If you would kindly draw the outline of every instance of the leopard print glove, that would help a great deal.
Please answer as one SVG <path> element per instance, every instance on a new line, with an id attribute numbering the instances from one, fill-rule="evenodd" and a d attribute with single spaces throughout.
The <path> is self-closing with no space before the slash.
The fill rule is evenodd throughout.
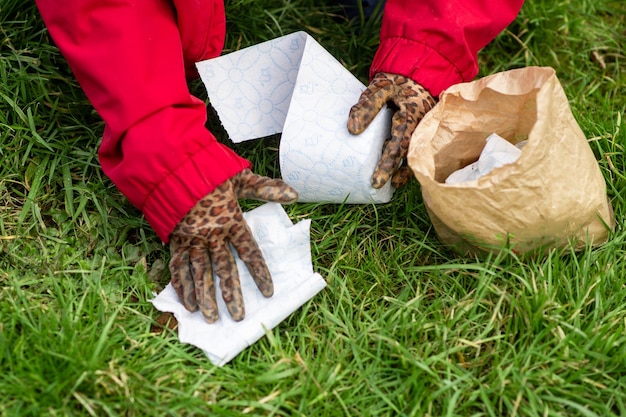
<path id="1" fill-rule="evenodd" d="M 411 79 L 400 75 L 385 73 L 378 73 L 374 77 L 367 89 L 363 91 L 358 102 L 351 108 L 348 121 L 348 130 L 353 134 L 358 134 L 364 131 L 386 102 L 393 102 L 398 107 L 392 119 L 391 139 L 385 142 L 381 158 L 371 178 L 371 183 L 374 188 L 380 188 L 388 182 L 391 177 L 391 185 L 398 189 L 405 185 L 412 176 L 410 168 L 406 164 L 406 158 L 411 136 L 417 125 L 424 116 L 435 104 L 435 100 L 428 91 Z"/>
<path id="2" fill-rule="evenodd" d="M 259 289 L 265 297 L 271 297 L 273 293 L 273 283 L 269 271 L 259 247 L 243 217 L 238 198 L 246 198 L 283 203 L 290 203 L 296 201 L 298 196 L 296 190 L 281 180 L 259 176 L 246 169 L 223 183 L 212 192 L 199 201 L 175 228 L 170 237 L 171 260 L 169 264 L 172 284 L 185 307 L 190 311 L 195 311 L 199 308 L 208 322 L 215 322 L 219 316 L 216 300 L 216 292 L 213 277 L 213 264 L 224 300 L 231 317 L 238 322 L 246 316 L 240 282 L 234 257 L 229 247 L 230 242 L 246 265 Z"/>

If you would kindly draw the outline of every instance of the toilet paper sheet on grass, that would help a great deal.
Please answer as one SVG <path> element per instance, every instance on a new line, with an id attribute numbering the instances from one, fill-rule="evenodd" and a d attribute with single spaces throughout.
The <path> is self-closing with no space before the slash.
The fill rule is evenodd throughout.
<path id="1" fill-rule="evenodd" d="M 355 136 L 349 133 L 346 126 L 350 109 L 358 100 L 361 93 L 366 87 L 310 36 L 304 32 L 298 32 L 215 58 L 197 63 L 197 68 L 207 90 L 209 98 L 230 138 L 236 143 L 281 133 L 280 154 L 280 166 L 283 179 L 298 190 L 301 202 L 357 203 L 384 203 L 390 201 L 394 190 L 389 184 L 378 190 L 371 187 L 370 178 L 380 157 L 385 139 L 389 137 L 392 112 L 385 107 L 364 133 Z"/>
<path id="2" fill-rule="evenodd" d="M 325 282 L 321 275 L 313 271 L 310 248 L 309 219 L 293 224 L 280 204 L 274 203 L 267 203 L 243 215 L 263 253 L 274 282 L 274 294 L 270 299 L 262 296 L 243 262 L 235 254 L 247 314 L 242 322 L 236 322 L 229 316 L 218 285 L 216 285 L 217 301 L 220 317 L 216 323 L 210 324 L 205 321 L 200 311 L 190 312 L 184 308 L 170 283 L 152 302 L 158 310 L 173 313 L 178 322 L 179 338 L 181 342 L 191 344 L 203 350 L 213 364 L 221 366 L 233 359 L 236 355 L 259 339 L 326 286 Z"/>

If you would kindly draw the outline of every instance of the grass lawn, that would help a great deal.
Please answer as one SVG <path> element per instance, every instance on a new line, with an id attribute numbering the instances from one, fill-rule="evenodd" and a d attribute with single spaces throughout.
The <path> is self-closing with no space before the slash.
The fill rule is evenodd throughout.
<path id="1" fill-rule="evenodd" d="M 626 143 L 626 3 L 621 0 L 528 0 L 515 22 L 481 53 L 481 75 L 529 65 L 554 66 L 606 180 L 617 223 L 615 232 L 604 246 L 575 253 L 570 249 L 555 250 L 542 257 L 520 257 L 504 252 L 481 259 L 461 257 L 439 243 L 426 213 L 417 180 L 396 193 L 391 203 L 375 206 L 300 204 L 285 207 L 293 220 L 311 218 L 314 268 L 326 278 L 329 286 L 262 339 L 222 368 L 213 367 L 200 350 L 178 342 L 176 331 L 156 322 L 160 315 L 148 300 L 168 282 L 168 251 L 142 217 L 100 171 L 96 153 L 103 126 L 50 39 L 32 2 L 0 0 L 0 416 L 160 416 L 164 415 L 381 416 L 626 416 L 626 161 L 623 154 Z M 244 0 L 227 2 L 228 23 L 227 52 L 298 30 L 306 30 L 364 82 L 378 41 L 379 19 L 341 19 L 336 6 L 310 0 Z M 278 175 L 277 137 L 253 144 L 232 145 L 239 154 L 252 160 L 259 174 Z M 209 124 L 228 143 L 213 116 Z M 190 88 L 203 97 L 203 86 L 197 81 Z M 259 203 L 241 202 L 247 210 Z"/>

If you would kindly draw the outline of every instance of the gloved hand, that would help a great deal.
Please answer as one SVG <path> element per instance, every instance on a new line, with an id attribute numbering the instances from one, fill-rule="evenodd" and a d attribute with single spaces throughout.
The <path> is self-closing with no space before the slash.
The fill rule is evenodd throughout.
<path id="1" fill-rule="evenodd" d="M 195 311 L 199 308 L 208 322 L 215 322 L 219 316 L 216 300 L 216 295 L 212 264 L 214 264 L 223 298 L 233 320 L 240 321 L 245 317 L 245 311 L 243 297 L 235 260 L 228 243 L 230 242 L 246 265 L 259 289 L 265 297 L 273 296 L 273 283 L 269 271 L 259 247 L 243 217 L 238 198 L 247 198 L 284 203 L 296 202 L 298 196 L 296 190 L 281 180 L 259 176 L 246 169 L 226 181 L 209 194 L 200 200 L 175 228 L 170 237 L 171 260 L 169 264 L 172 284 L 185 307 L 190 311 Z"/>
<path id="2" fill-rule="evenodd" d="M 385 73 L 378 73 L 374 77 L 367 89 L 363 91 L 357 103 L 351 108 L 348 121 L 348 130 L 353 134 L 358 134 L 364 131 L 386 102 L 392 102 L 397 108 L 392 120 L 391 139 L 387 140 L 383 148 L 382 156 L 371 178 L 371 183 L 374 188 L 380 188 L 391 179 L 392 186 L 399 188 L 405 185 L 412 176 L 410 168 L 406 164 L 406 157 L 411 137 L 417 125 L 428 111 L 435 105 L 435 100 L 428 91 L 411 79 L 400 75 Z"/>

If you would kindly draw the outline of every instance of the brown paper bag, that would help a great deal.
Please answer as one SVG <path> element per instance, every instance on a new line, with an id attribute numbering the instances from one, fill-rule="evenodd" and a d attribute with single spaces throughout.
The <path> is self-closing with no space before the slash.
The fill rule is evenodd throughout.
<path id="1" fill-rule="evenodd" d="M 576 249 L 605 242 L 614 226 L 613 210 L 607 198 L 606 185 L 594 155 L 572 114 L 565 94 L 552 68 L 529 67 L 495 74 L 475 81 L 452 86 L 441 95 L 440 101 L 423 119 L 413 135 L 408 154 L 408 162 L 421 185 L 424 201 L 437 234 L 444 244 L 452 245 L 461 253 L 478 253 L 495 250 L 506 244 L 518 253 L 565 246 L 572 242 Z M 527 139 L 520 157 L 513 163 L 497 168 L 477 180 L 452 185 L 443 183 L 451 173 L 477 160 L 485 144 L 485 138 L 494 132 L 514 144 Z"/>

